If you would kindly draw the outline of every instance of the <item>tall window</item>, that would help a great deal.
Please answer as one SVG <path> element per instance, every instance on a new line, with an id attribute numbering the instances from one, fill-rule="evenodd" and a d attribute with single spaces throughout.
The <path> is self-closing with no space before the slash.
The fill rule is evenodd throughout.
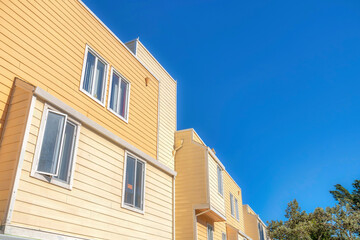
<path id="1" fill-rule="evenodd" d="M 107 62 L 103 59 L 93 50 L 87 45 L 86 49 L 83 69 L 81 81 L 81 90 L 98 102 L 104 106 L 105 95 L 106 83 L 106 78 L 108 67 Z"/>
<path id="2" fill-rule="evenodd" d="M 234 216 L 234 199 L 232 198 L 234 198 L 231 192 L 230 194 L 230 201 L 231 211 L 231 215 Z"/>
<path id="3" fill-rule="evenodd" d="M 218 166 L 217 165 L 217 169 L 218 185 L 218 190 L 219 194 L 223 196 L 223 184 L 222 171 L 220 167 Z"/>
<path id="4" fill-rule="evenodd" d="M 207 240 L 213 240 L 214 239 L 213 236 L 213 226 L 209 224 L 207 226 Z"/>
<path id="5" fill-rule="evenodd" d="M 39 177 L 43 176 L 42 179 L 51 182 L 66 186 L 70 183 L 73 166 L 75 151 L 75 145 L 76 143 L 79 124 L 72 120 L 65 114 L 49 108 L 46 104 L 43 115 L 44 114 L 41 125 L 38 143 L 34 160 L 35 164 L 33 168 L 32 175 Z"/>
<path id="6" fill-rule="evenodd" d="M 223 232 L 222 235 L 222 240 L 227 240 L 226 235 L 227 234 Z"/>
<path id="7" fill-rule="evenodd" d="M 141 212 L 143 212 L 144 208 L 144 181 L 145 163 L 133 156 L 127 153 L 126 156 L 125 179 L 124 183 L 123 202 L 123 206 L 127 208 Z"/>
<path id="8" fill-rule="evenodd" d="M 239 214 L 238 201 L 236 197 L 235 200 L 235 207 L 236 219 L 239 220 Z"/>
<path id="9" fill-rule="evenodd" d="M 108 107 L 111 111 L 124 120 L 127 121 L 128 117 L 129 95 L 130 86 L 129 82 L 116 71 L 113 68 L 112 70 L 110 88 L 110 94 Z"/>

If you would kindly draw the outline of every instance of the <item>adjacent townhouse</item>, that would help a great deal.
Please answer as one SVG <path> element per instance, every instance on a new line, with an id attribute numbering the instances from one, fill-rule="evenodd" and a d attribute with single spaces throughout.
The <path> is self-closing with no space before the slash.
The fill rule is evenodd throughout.
<path id="1" fill-rule="evenodd" d="M 245 225 L 243 215 L 241 189 L 228 173 L 223 165 L 216 155 L 214 150 L 209 148 L 201 139 L 199 135 L 192 129 L 176 131 L 175 138 L 175 169 L 178 173 L 175 184 L 175 219 L 176 239 L 182 240 L 183 239 L 211 240 L 216 239 L 227 240 L 250 239 L 245 233 Z"/>
<path id="2" fill-rule="evenodd" d="M 254 240 L 266 240 L 270 239 L 267 234 L 267 227 L 265 223 L 260 219 L 259 215 L 255 213 L 253 209 L 248 205 L 243 205 L 243 210 L 245 226 L 245 233 Z"/>
<path id="3" fill-rule="evenodd" d="M 176 126 L 176 83 L 138 40 L 125 45 L 80 1 L 0 1 L 1 50 L 0 54 L 0 219 L 2 231 L 6 234 L 42 239 L 174 239 L 175 232 L 174 217 L 174 195 L 175 177 L 173 149 Z"/>

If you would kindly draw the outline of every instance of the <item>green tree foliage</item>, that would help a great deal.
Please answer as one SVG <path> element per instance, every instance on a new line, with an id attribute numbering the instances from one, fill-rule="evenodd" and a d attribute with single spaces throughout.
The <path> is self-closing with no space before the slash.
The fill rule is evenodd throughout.
<path id="1" fill-rule="evenodd" d="M 351 193 L 345 188 L 339 184 L 335 186 L 336 190 L 330 192 L 338 203 L 334 207 L 320 208 L 316 208 L 311 214 L 301 210 L 300 206 L 296 200 L 291 201 L 285 211 L 285 221 L 272 221 L 268 222 L 268 230 L 270 238 L 274 240 L 360 240 L 360 180 L 356 180 L 353 184 L 354 189 Z"/>

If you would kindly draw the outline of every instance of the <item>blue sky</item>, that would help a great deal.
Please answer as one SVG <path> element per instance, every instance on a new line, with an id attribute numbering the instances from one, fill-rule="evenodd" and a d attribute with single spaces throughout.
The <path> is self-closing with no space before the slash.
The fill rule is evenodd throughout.
<path id="1" fill-rule="evenodd" d="M 88 7 L 124 42 L 140 37 L 142 42 L 178 82 L 178 129 L 194 128 L 208 145 L 214 148 L 229 172 L 242 188 L 243 202 L 250 204 L 263 220 L 282 219 L 287 203 L 296 198 L 304 210 L 311 211 L 316 207 L 325 207 L 334 203 L 329 191 L 337 182 L 351 188 L 352 181 L 360 178 L 360 1 L 329 0 L 277 1 L 148 1 L 142 0 L 136 1 L 84 0 Z"/>

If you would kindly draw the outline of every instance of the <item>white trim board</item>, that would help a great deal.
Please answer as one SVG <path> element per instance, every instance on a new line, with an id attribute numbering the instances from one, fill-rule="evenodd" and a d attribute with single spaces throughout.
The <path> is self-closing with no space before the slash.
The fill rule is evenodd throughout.
<path id="1" fill-rule="evenodd" d="M 36 87 L 34 91 L 34 95 L 46 101 L 55 107 L 61 109 L 61 111 L 67 113 L 73 118 L 78 121 L 83 125 L 85 125 L 89 127 L 100 135 L 110 140 L 123 147 L 130 152 L 136 155 L 150 163 L 150 164 L 172 176 L 176 176 L 177 174 L 176 172 L 157 160 L 137 148 L 124 140 L 104 127 L 95 122 L 84 115 L 77 111 L 73 108 L 39 87 Z"/>
<path id="2" fill-rule="evenodd" d="M 92 11 L 80 0 L 78 0 L 79 3 L 87 10 L 88 10 L 91 15 L 107 30 L 108 30 L 111 35 L 127 50 L 130 54 L 134 56 L 137 61 L 158 81 L 160 80 L 143 64 L 138 58 L 123 42 L 107 27 Z"/>

